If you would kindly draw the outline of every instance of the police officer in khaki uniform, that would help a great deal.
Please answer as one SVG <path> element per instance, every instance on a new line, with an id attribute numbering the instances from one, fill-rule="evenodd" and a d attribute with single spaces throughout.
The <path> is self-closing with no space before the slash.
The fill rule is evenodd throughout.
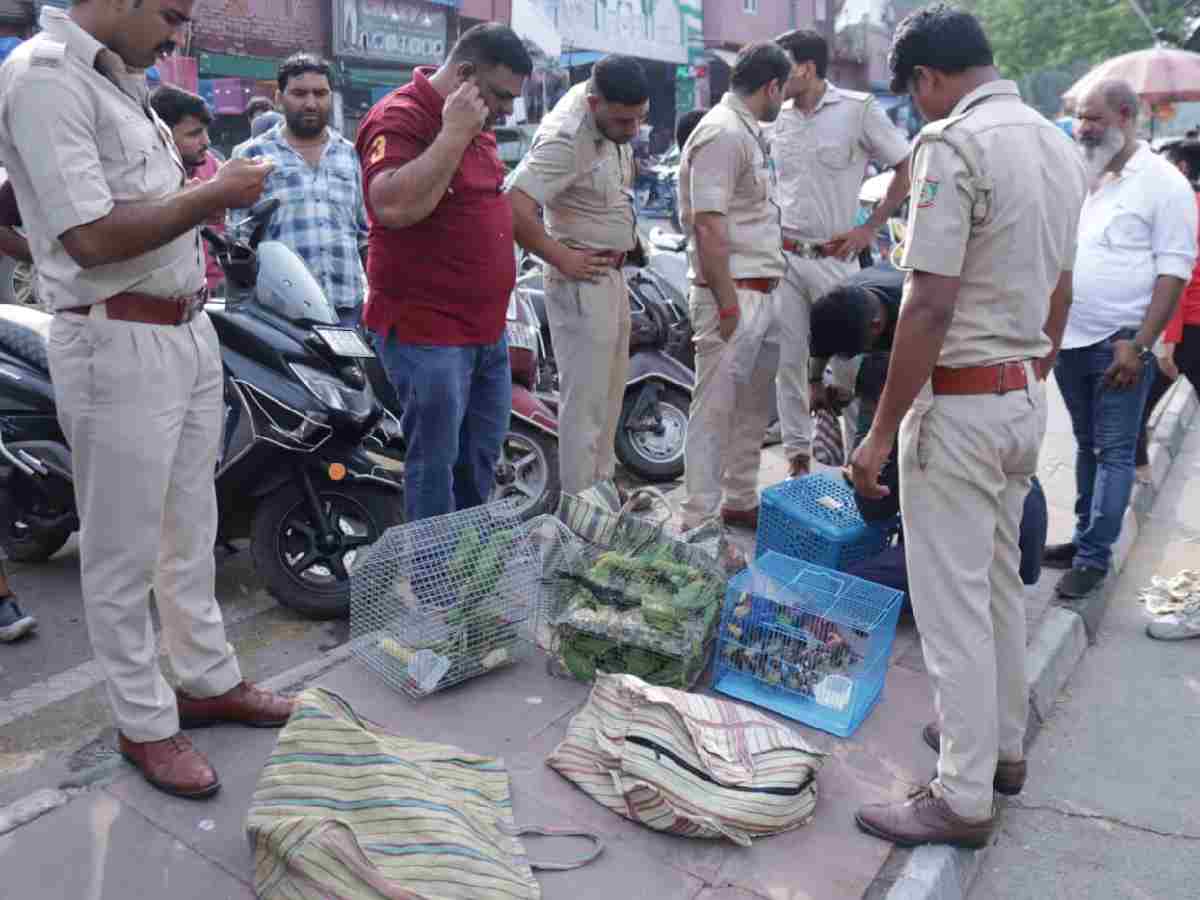
<path id="1" fill-rule="evenodd" d="M 155 787 L 184 797 L 208 797 L 220 787 L 216 772 L 178 729 L 222 720 L 275 727 L 287 721 L 292 703 L 244 683 L 214 596 L 214 548 L 217 520 L 214 478 L 223 408 L 222 366 L 216 334 L 203 309 L 204 261 L 196 226 L 229 207 L 250 207 L 261 193 L 268 166 L 242 162 L 229 164 L 204 185 L 185 187 L 185 171 L 170 132 L 149 105 L 144 69 L 171 48 L 192 14 L 192 0 L 79 0 L 68 13 L 48 6 L 41 15 L 42 32 L 16 50 L 0 70 L 0 153 L 9 173 L 40 277 L 39 292 L 55 313 L 50 331 L 49 358 L 60 420 L 72 451 L 76 497 L 81 520 L 80 549 L 85 610 L 94 652 L 104 672 L 123 752 Z M 149 605 L 152 587 L 160 612 L 164 645 L 181 686 L 174 692 L 160 673 Z"/>
<path id="2" fill-rule="evenodd" d="M 896 31 L 891 57 L 893 91 L 910 93 L 930 125 L 920 135 L 913 161 L 913 194 L 903 264 L 909 271 L 894 341 L 905 352 L 894 354 L 871 430 L 852 459 L 855 488 L 868 497 L 880 497 L 879 472 L 899 433 L 900 489 L 911 597 L 933 686 L 938 722 L 925 728 L 925 741 L 940 751 L 936 779 L 906 803 L 864 807 L 856 818 L 863 829 L 906 846 L 934 842 L 983 847 L 993 827 L 993 790 L 1017 794 L 1025 781 L 1023 743 L 1027 714 L 1024 589 L 1019 574 L 1018 528 L 1046 426 L 1045 376 L 1060 344 L 1070 301 L 1077 226 L 1087 186 L 1082 160 L 1062 131 L 1022 102 L 1015 84 L 999 78 L 987 38 L 973 16 L 940 4 L 910 15 Z"/>
<path id="3" fill-rule="evenodd" d="M 516 241 L 545 261 L 546 306 L 560 377 L 561 403 L 559 419 L 560 474 L 563 491 L 574 494 L 614 475 L 614 442 L 629 367 L 630 313 L 627 291 L 621 270 L 629 253 L 638 245 L 632 191 L 634 168 L 631 144 L 647 114 L 649 86 L 641 65 L 633 58 L 613 55 L 596 62 L 591 79 L 569 90 L 541 124 L 530 150 L 510 180 Z M 538 206 L 545 208 L 545 228 L 538 219 Z"/>
<path id="4" fill-rule="evenodd" d="M 782 317 L 781 357 L 777 382 L 778 407 L 784 448 L 793 477 L 808 473 L 813 429 L 810 411 L 810 384 L 819 385 L 823 372 L 810 372 L 809 325 L 812 303 L 853 273 L 860 251 L 873 245 L 875 235 L 908 195 L 909 186 L 908 141 L 890 122 L 872 94 L 843 90 L 826 79 L 829 51 L 824 37 L 814 31 L 802 30 L 784 34 L 776 40 L 791 56 L 796 66 L 782 113 L 769 130 L 772 153 L 778 171 L 787 272 L 780 290 L 780 305 L 788 313 Z M 855 227 L 859 193 L 869 160 L 896 171 L 885 196 L 864 225 Z"/>
<path id="5" fill-rule="evenodd" d="M 758 507 L 757 482 L 763 434 L 770 414 L 770 391 L 777 364 L 779 332 L 774 296 L 784 270 L 779 211 L 769 147 L 759 122 L 772 122 L 779 114 L 792 65 L 789 56 L 774 42 L 750 44 L 739 53 L 731 76 L 731 88 L 695 128 L 683 149 L 679 180 L 681 221 L 690 241 L 690 307 L 696 350 L 696 376 L 687 437 L 683 525 L 692 530 L 721 516 L 730 524 L 752 524 Z"/>

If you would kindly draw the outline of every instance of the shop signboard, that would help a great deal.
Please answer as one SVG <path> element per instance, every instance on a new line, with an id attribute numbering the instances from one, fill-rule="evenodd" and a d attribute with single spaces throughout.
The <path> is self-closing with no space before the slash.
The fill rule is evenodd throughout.
<path id="1" fill-rule="evenodd" d="M 437 65 L 443 61 L 447 50 L 447 15 L 446 10 L 429 4 L 396 0 L 335 0 L 336 27 L 333 42 L 335 55 L 355 59 L 401 63 L 412 65 Z"/>
<path id="2" fill-rule="evenodd" d="M 606 53 L 616 52 L 669 63 L 684 64 L 689 62 L 689 43 L 701 20 L 701 0 L 534 0 L 562 37 L 563 50 L 582 49 Z"/>

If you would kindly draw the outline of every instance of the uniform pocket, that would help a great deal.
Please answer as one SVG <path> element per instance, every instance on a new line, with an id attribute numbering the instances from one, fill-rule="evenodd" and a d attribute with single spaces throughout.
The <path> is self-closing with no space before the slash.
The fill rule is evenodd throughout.
<path id="1" fill-rule="evenodd" d="M 835 144 L 823 144 L 818 147 L 816 154 L 818 161 L 827 168 L 833 170 L 843 170 L 849 167 L 854 161 L 853 148 Z"/>
<path id="2" fill-rule="evenodd" d="M 1116 214 L 1104 230 L 1104 240 L 1110 247 L 1127 249 L 1146 250 L 1151 247 L 1151 227 L 1138 213 L 1119 208 Z"/>

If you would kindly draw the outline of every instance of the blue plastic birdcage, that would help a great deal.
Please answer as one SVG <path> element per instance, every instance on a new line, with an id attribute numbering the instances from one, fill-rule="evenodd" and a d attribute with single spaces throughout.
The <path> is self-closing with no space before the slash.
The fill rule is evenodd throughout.
<path id="1" fill-rule="evenodd" d="M 897 519 L 876 523 L 866 523 L 859 513 L 853 490 L 842 478 L 820 473 L 787 480 L 763 490 L 759 514 L 755 556 L 760 557 L 770 551 L 837 570 L 844 570 L 848 565 L 874 556 L 883 551 L 896 529 Z"/>
<path id="2" fill-rule="evenodd" d="M 723 609 L 714 668 L 713 690 L 766 708 L 794 720 L 846 738 L 859 727 L 881 696 L 904 593 L 842 573 L 769 551 L 729 582 Z"/>

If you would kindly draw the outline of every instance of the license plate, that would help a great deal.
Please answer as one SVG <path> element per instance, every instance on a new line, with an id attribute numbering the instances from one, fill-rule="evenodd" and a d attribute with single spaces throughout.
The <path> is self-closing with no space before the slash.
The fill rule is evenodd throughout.
<path id="1" fill-rule="evenodd" d="M 344 357 L 359 358 L 370 358 L 375 356 L 374 352 L 366 343 L 358 332 L 351 329 L 319 326 L 314 326 L 314 330 L 336 355 Z"/>

